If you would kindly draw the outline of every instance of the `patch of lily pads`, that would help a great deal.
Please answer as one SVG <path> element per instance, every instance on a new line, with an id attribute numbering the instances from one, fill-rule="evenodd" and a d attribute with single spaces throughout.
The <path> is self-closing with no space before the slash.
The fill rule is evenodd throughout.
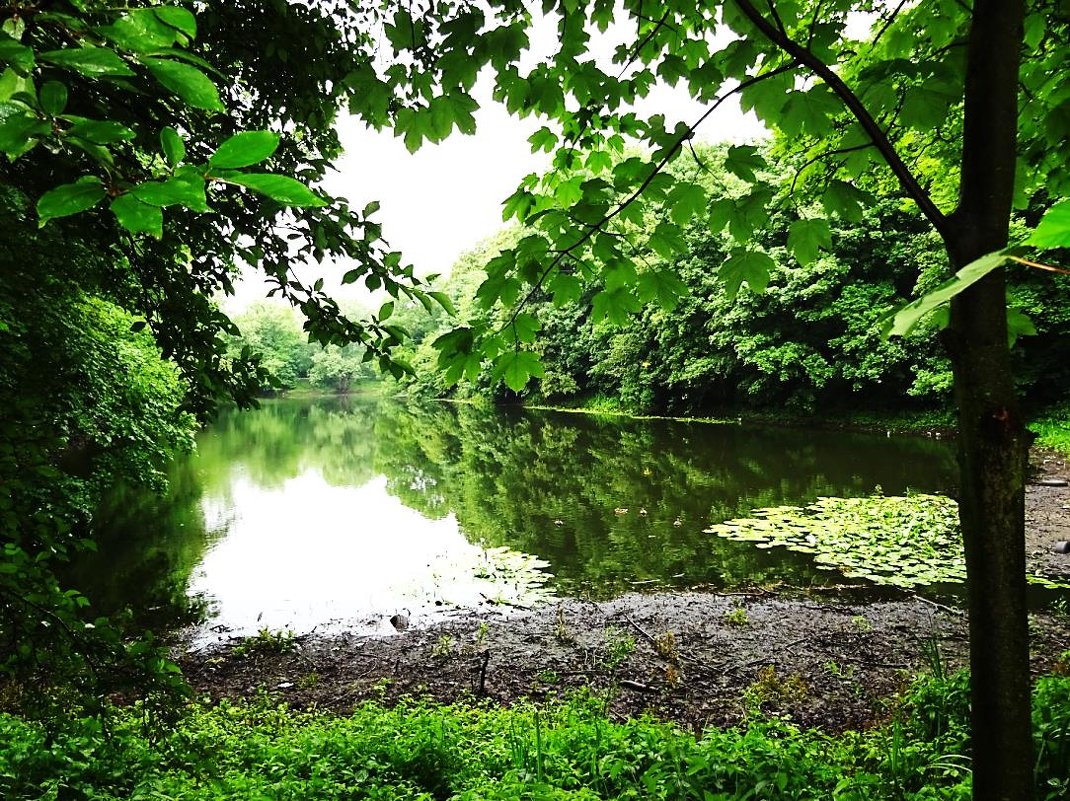
<path id="1" fill-rule="evenodd" d="M 847 577 L 867 580 L 877 584 L 906 588 L 946 582 L 962 582 L 965 578 L 965 564 L 958 529 L 957 503 L 944 496 L 921 494 L 891 496 L 877 495 L 855 498 L 823 497 L 806 507 L 785 506 L 757 509 L 750 518 L 730 520 L 712 527 L 707 531 L 731 540 L 754 543 L 757 548 L 784 547 L 793 551 L 810 554 L 820 568 L 839 572 Z"/>
<path id="2" fill-rule="evenodd" d="M 731 520 L 710 527 L 707 531 L 730 540 L 753 543 L 758 549 L 780 547 L 811 555 L 818 568 L 839 572 L 847 578 L 867 580 L 875 584 L 908 589 L 926 585 L 963 582 L 967 575 L 959 526 L 957 502 L 945 496 L 913 493 L 905 496 L 887 496 L 880 494 L 854 498 L 822 497 L 806 507 L 784 506 L 756 509 L 751 517 Z M 1069 585 L 1040 576 L 1029 575 L 1029 582 L 1052 588 L 1065 588 Z"/>

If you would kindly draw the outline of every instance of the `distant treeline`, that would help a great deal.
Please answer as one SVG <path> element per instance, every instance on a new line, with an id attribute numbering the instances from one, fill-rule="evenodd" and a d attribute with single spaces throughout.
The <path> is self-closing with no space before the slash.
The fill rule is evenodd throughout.
<path id="1" fill-rule="evenodd" d="M 357 345 L 321 345 L 309 342 L 307 333 L 303 330 L 299 313 L 290 306 L 263 301 L 252 305 L 233 319 L 241 334 L 230 342 L 230 349 L 235 355 L 246 347 L 260 356 L 260 365 L 266 373 L 262 391 L 285 391 L 304 385 L 328 391 L 347 392 L 357 383 L 379 379 L 379 375 L 372 364 L 364 360 L 365 349 Z M 363 316 L 363 311 L 353 311 L 355 317 Z"/>
<path id="2" fill-rule="evenodd" d="M 858 211 L 858 222 L 831 227 L 805 264 L 799 261 L 798 222 L 805 210 L 782 211 L 762 223 L 761 247 L 775 264 L 765 291 L 731 291 L 717 271 L 732 256 L 727 227 L 747 222 L 738 212 L 744 183 L 722 168 L 726 147 L 715 145 L 678 159 L 671 167 L 710 186 L 711 211 L 687 229 L 687 255 L 668 259 L 654 251 L 639 253 L 636 261 L 661 279 L 682 282 L 682 299 L 667 308 L 656 301 L 610 310 L 592 308 L 591 298 L 603 287 L 583 282 L 584 265 L 576 265 L 576 297 L 557 305 L 549 292 L 534 295 L 528 308 L 541 323 L 536 342 L 546 373 L 530 383 L 519 398 L 528 402 L 613 408 L 640 413 L 704 414 L 720 411 L 786 409 L 801 413 L 941 409 L 949 406 L 953 375 L 938 338 L 943 322 L 938 312 L 910 338 L 882 339 L 879 324 L 887 313 L 939 284 L 950 273 L 939 238 L 904 201 L 892 200 Z M 435 339 L 456 325 L 475 321 L 502 324 L 507 318 L 499 302 L 488 309 L 477 294 L 488 261 L 529 233 L 517 226 L 497 233 L 460 258 L 441 288 L 452 299 L 458 318 L 414 304 L 395 303 L 391 321 L 411 334 L 399 354 L 415 368 L 415 377 L 404 379 L 407 392 L 424 397 L 479 396 L 515 402 L 519 397 L 484 371 L 477 379 L 450 386 L 439 368 Z M 1070 279 L 1022 267 L 1011 276 L 1009 293 L 1019 380 L 1024 396 L 1036 406 L 1063 399 L 1070 383 L 1070 307 L 1064 302 Z M 242 333 L 234 348 L 247 344 L 260 353 L 276 388 L 287 389 L 306 381 L 316 388 L 339 391 L 378 376 L 360 348 L 310 345 L 293 310 L 261 303 L 234 319 Z"/>
<path id="3" fill-rule="evenodd" d="M 532 311 L 541 323 L 537 341 L 546 372 L 522 393 L 525 400 L 555 404 L 616 406 L 627 411 L 692 414 L 728 409 L 790 408 L 796 411 L 930 409 L 948 406 L 952 383 L 951 369 L 938 340 L 941 322 L 936 312 L 920 332 L 908 338 L 882 339 L 878 324 L 887 313 L 938 284 L 950 274 L 939 238 L 904 201 L 889 201 L 860 211 L 858 223 L 831 228 L 824 253 L 813 247 L 813 258 L 802 264 L 787 246 L 801 210 L 783 211 L 764 224 L 760 245 L 775 264 L 766 290 L 731 293 L 717 271 L 731 254 L 725 219 L 739 225 L 741 215 L 720 213 L 741 200 L 742 182 L 722 169 L 726 148 L 710 147 L 678 159 L 672 167 L 711 186 L 711 211 L 687 230 L 687 255 L 667 260 L 654 251 L 639 254 L 638 262 L 659 275 L 675 275 L 687 288 L 680 301 L 667 309 L 654 300 L 627 313 L 592 309 L 590 299 L 602 287 L 586 285 L 577 301 L 555 305 L 549 292 L 532 298 Z M 1010 276 L 1011 329 L 1019 334 L 1015 347 L 1021 389 L 1029 401 L 1042 405 L 1063 397 L 1070 382 L 1070 307 L 1064 302 L 1070 283 L 1067 278 L 1022 267 Z M 398 309 L 393 317 L 412 332 L 407 357 L 417 370 L 409 391 L 424 395 L 484 395 L 515 401 L 516 395 L 485 376 L 450 387 L 436 367 L 435 338 L 457 322 L 416 308 Z M 460 320 L 505 321 L 500 305 L 485 308 L 476 295 L 486 264 L 502 248 L 513 244 L 527 232 L 515 227 L 499 233 L 459 260 L 444 287 L 456 306 Z M 576 265 L 576 276 L 582 278 L 584 265 Z"/>

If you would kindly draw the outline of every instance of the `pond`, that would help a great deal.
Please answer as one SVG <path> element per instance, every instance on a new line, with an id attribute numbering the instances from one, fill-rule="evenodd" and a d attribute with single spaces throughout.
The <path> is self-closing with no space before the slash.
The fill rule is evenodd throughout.
<path id="1" fill-rule="evenodd" d="M 201 621 L 202 637 L 212 630 L 241 636 L 261 629 L 391 631 L 394 614 L 419 623 L 467 609 L 525 606 L 549 592 L 600 597 L 652 585 L 730 590 L 768 585 L 795 587 L 867 584 L 821 568 L 806 554 L 718 537 L 706 529 L 764 507 L 812 502 L 820 497 L 950 491 L 956 471 L 953 445 L 929 439 L 662 420 L 642 420 L 545 411 L 446 404 L 410 408 L 373 397 L 268 400 L 255 412 L 227 412 L 199 436 L 197 453 L 174 464 L 166 498 L 120 487 L 96 517 L 101 550 L 74 577 L 102 612 L 130 606 L 143 621 L 159 627 Z"/>

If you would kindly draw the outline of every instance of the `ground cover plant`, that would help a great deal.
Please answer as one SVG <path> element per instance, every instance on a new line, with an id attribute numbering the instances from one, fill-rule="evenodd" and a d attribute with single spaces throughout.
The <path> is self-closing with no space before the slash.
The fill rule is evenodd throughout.
<path id="1" fill-rule="evenodd" d="M 868 731 L 829 735 L 754 713 L 742 727 L 694 735 L 653 719 L 609 721 L 603 699 L 588 694 L 551 706 L 520 705 L 510 709 L 461 705 L 441 706 L 410 700 L 390 709 L 371 702 L 347 717 L 289 710 L 268 701 L 190 707 L 177 725 L 155 736 L 138 707 L 113 711 L 106 729 L 94 718 L 78 719 L 51 740 L 37 724 L 0 715 L 0 791 L 7 799 L 247 799 L 258 798 L 375 799 L 696 799 L 718 801 L 753 798 L 924 799 L 969 797 L 970 777 L 967 737 L 968 697 L 966 675 L 922 678 L 890 706 L 887 722 Z M 1041 678 L 1034 693 L 1037 798 L 1065 798 L 1070 760 L 1070 677 Z"/>

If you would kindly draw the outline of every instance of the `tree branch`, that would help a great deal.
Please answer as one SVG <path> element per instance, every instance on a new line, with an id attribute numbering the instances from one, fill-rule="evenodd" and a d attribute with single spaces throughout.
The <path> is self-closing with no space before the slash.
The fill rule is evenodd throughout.
<path id="1" fill-rule="evenodd" d="M 645 179 L 629 196 L 595 223 L 590 224 L 588 228 L 574 243 L 563 249 L 559 250 L 523 299 L 515 308 L 507 321 L 498 329 L 498 333 L 503 332 L 513 325 L 518 314 L 532 299 L 552 272 L 566 256 L 571 256 L 573 252 L 587 242 L 595 234 L 637 200 L 682 147 L 685 141 L 690 140 L 697 128 L 723 104 L 730 97 L 762 81 L 796 68 L 799 64 L 794 60 L 775 69 L 741 82 L 736 86 L 720 95 L 702 115 L 680 135 Z"/>
<path id="2" fill-rule="evenodd" d="M 807 68 L 826 83 L 870 137 L 872 143 L 888 165 L 904 190 L 918 205 L 926 217 L 941 234 L 947 233 L 949 225 L 947 217 L 939 210 L 930 196 L 903 160 L 880 126 L 849 86 L 836 74 L 832 68 L 807 48 L 783 34 L 759 12 L 749 0 L 734 0 L 742 12 L 751 22 L 771 43 Z"/>

